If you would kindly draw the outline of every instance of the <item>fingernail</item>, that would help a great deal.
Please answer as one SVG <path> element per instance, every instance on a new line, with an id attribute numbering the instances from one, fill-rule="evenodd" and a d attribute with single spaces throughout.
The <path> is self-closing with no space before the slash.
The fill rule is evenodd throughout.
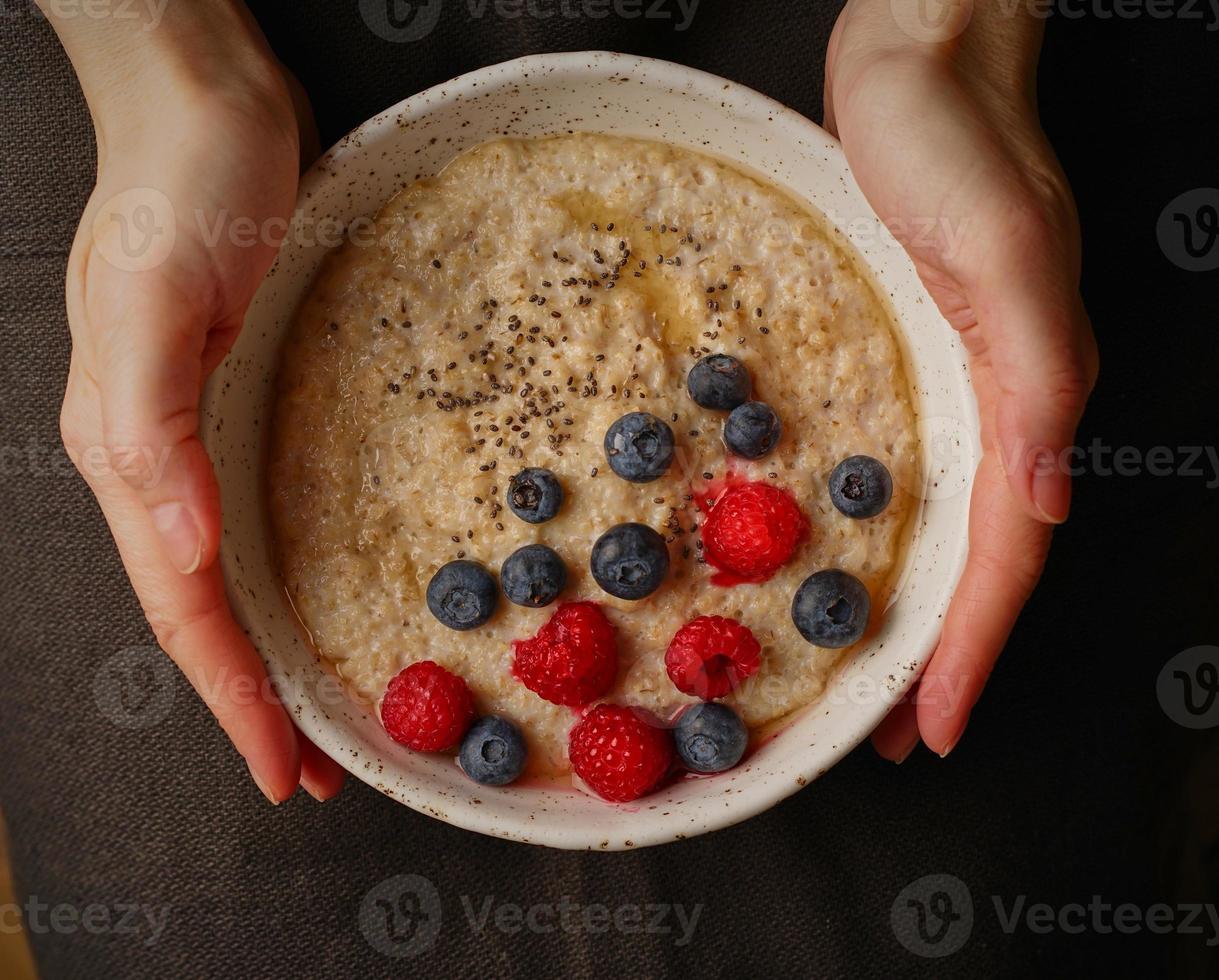
<path id="1" fill-rule="evenodd" d="M 917 731 L 908 745 L 900 752 L 895 760 L 895 764 L 900 765 L 910 756 L 920 743 L 920 736 Z"/>
<path id="2" fill-rule="evenodd" d="M 1045 522 L 1057 525 L 1066 521 L 1069 511 L 1070 485 L 1068 477 L 1060 473 L 1038 473 L 1033 476 L 1032 489 L 1033 501 L 1040 515 Z"/>
<path id="3" fill-rule="evenodd" d="M 255 770 L 250 765 L 249 770 L 251 777 L 267 800 L 274 806 L 278 806 L 281 801 L 271 792 Z"/>
<path id="4" fill-rule="evenodd" d="M 955 748 L 959 742 L 963 734 L 963 731 L 953 738 L 944 748 L 939 754 L 941 759 L 946 758 Z"/>
<path id="5" fill-rule="evenodd" d="M 310 786 L 303 782 L 301 785 L 310 796 L 319 803 L 325 803 L 329 798 L 318 795 Z"/>
<path id="6" fill-rule="evenodd" d="M 179 502 L 168 502 L 157 505 L 150 510 L 150 515 L 167 555 L 176 569 L 183 574 L 192 574 L 197 570 L 201 562 L 203 546 L 202 537 L 190 512 Z"/>

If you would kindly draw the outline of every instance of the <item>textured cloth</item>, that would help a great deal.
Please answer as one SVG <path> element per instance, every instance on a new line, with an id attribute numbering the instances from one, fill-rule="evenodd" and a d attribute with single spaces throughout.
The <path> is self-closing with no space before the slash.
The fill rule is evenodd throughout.
<path id="1" fill-rule="evenodd" d="M 180 679 L 169 682 L 174 708 L 160 724 L 140 730 L 111 724 L 93 696 L 104 667 L 120 651 L 153 643 L 96 506 L 59 447 L 56 418 L 70 353 L 61 291 L 66 255 L 93 177 L 94 149 L 88 114 L 54 34 L 19 1 L 0 4 L 0 334 L 7 344 L 0 371 L 0 803 L 10 826 L 17 889 L 44 978 L 426 976 L 1021 976 L 1077 973 L 1219 975 L 1200 937 L 1004 929 L 994 903 L 1136 902 L 1209 900 L 1219 877 L 1214 737 L 1174 727 L 1156 706 L 1155 677 L 1169 655 L 1216 638 L 1219 615 L 1211 594 L 1219 499 L 1202 478 L 1083 476 L 1073 519 L 1058 535 L 1046 578 L 1021 621 L 961 744 L 946 762 L 920 751 L 898 769 L 863 746 L 811 787 L 744 825 L 686 842 L 623 855 L 563 853 L 482 838 L 409 811 L 353 779 L 339 799 L 320 806 L 302 793 L 279 809 L 267 806 L 219 729 Z M 1106 368 L 1080 440 L 1137 446 L 1205 444 L 1217 430 L 1213 274 L 1183 272 L 1156 247 L 1155 219 L 1178 192 L 1214 183 L 1214 161 L 1197 150 L 1219 107 L 1215 37 L 1198 21 L 1051 18 L 1042 76 L 1044 121 L 1078 193 L 1086 238 L 1085 293 L 1099 332 Z M 355 1 L 254 5 L 274 47 L 311 93 L 325 143 L 404 96 L 472 68 L 540 50 L 607 48 L 666 58 L 728 76 L 819 120 L 824 49 L 836 10 L 834 3 L 703 0 L 688 31 L 661 20 L 505 18 L 450 0 L 434 33 L 416 43 L 390 44 L 366 28 Z M 973 925 L 959 950 L 941 960 L 916 956 L 891 928 L 891 911 L 945 890 L 962 910 L 959 881 L 972 895 Z M 108 927 L 48 926 L 47 905 L 107 909 Z M 414 922 L 416 950 L 388 943 L 384 916 L 394 909 L 404 931 Z M 420 875 L 433 885 L 400 899 L 394 875 Z M 163 927 L 126 915 L 128 905 L 159 918 Z M 697 919 L 688 943 L 678 910 Z M 534 913 L 521 928 L 512 905 Z"/>

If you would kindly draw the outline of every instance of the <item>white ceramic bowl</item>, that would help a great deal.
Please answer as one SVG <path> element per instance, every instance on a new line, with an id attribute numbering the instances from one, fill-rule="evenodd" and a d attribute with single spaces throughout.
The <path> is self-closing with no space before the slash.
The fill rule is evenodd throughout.
<path id="1" fill-rule="evenodd" d="M 460 151 L 500 135 L 532 136 L 580 130 L 656 138 L 708 152 L 766 176 L 824 212 L 871 270 L 899 319 L 923 428 L 929 492 L 899 594 L 876 637 L 855 650 L 821 700 L 800 712 L 735 770 L 713 778 L 683 780 L 632 805 L 613 806 L 568 788 L 482 788 L 465 779 L 450 757 L 415 754 L 390 741 L 372 711 L 346 699 L 295 626 L 273 566 L 262 488 L 262 470 L 278 350 L 296 306 L 327 251 L 326 235 L 290 234 L 249 311 L 241 338 L 204 393 L 203 434 L 220 482 L 225 524 L 221 558 L 233 608 L 266 662 L 279 693 L 303 732 L 351 773 L 412 808 L 464 828 L 520 841 L 566 848 L 617 849 L 657 844 L 721 828 L 761 812 L 817 778 L 868 734 L 915 678 L 934 648 L 941 619 L 964 562 L 969 492 L 977 443 L 976 410 L 960 345 L 923 290 L 904 251 L 878 222 L 855 185 L 837 141 L 811 122 L 750 89 L 679 65 L 595 51 L 536 56 L 482 69 L 414 96 L 360 126 L 317 162 L 302 181 L 298 207 L 304 230 L 371 216 L 406 183 L 438 171 Z"/>

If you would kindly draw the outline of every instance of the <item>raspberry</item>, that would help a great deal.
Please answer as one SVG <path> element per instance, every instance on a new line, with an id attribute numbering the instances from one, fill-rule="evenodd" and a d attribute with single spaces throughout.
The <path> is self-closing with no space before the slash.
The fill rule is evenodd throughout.
<path id="1" fill-rule="evenodd" d="M 612 802 L 625 802 L 639 798 L 654 789 L 668 773 L 673 759 L 673 744 L 670 732 L 650 724 L 632 709 L 618 705 L 602 704 L 592 709 L 570 732 L 569 753 L 573 769 L 585 783 L 603 798 Z"/>
<path id="2" fill-rule="evenodd" d="M 759 666 L 760 646 L 750 630 L 735 620 L 717 616 L 701 616 L 684 625 L 673 637 L 665 656 L 665 665 L 670 678 L 681 692 L 707 700 L 723 697 L 756 672 Z"/>
<path id="3" fill-rule="evenodd" d="M 799 542 L 809 530 L 809 525 L 792 496 L 785 490 L 763 483 L 745 483 L 730 487 L 716 500 L 705 521 L 702 536 L 705 559 L 723 573 L 712 580 L 720 584 L 732 584 L 736 582 L 763 582 L 772 577 L 793 555 Z"/>
<path id="4" fill-rule="evenodd" d="M 583 706 L 605 694 L 613 683 L 617 672 L 617 645 L 615 628 L 593 602 L 563 603 L 551 618 L 532 639 L 515 642 L 514 674 L 526 687 L 547 701 L 573 707 Z"/>
<path id="5" fill-rule="evenodd" d="M 431 752 L 448 749 L 459 743 L 474 717 L 473 699 L 465 680 L 427 659 L 413 664 L 403 670 L 390 681 L 381 708 L 381 719 L 386 730 L 394 740 L 418 751 Z"/>

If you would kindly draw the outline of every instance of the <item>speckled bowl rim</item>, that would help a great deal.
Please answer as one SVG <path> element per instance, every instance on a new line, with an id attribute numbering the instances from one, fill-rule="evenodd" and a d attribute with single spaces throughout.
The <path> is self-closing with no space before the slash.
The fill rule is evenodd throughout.
<path id="1" fill-rule="evenodd" d="M 898 639 L 890 627 L 898 600 L 875 637 L 863 644 L 831 680 L 822 699 L 801 711 L 736 770 L 711 779 L 683 780 L 630 806 L 611 806 L 567 788 L 482 788 L 463 779 L 450 758 L 415 755 L 389 741 L 367 708 L 334 701 L 331 677 L 297 633 L 275 578 L 260 480 L 270 399 L 280 340 L 307 284 L 303 271 L 320 263 L 319 247 L 286 242 L 252 305 L 238 344 L 205 388 L 201 434 L 216 464 L 226 518 L 221 563 L 233 611 L 265 661 L 278 693 L 303 734 L 355 776 L 405 805 L 459 827 L 512 840 L 564 848 L 613 850 L 658 844 L 724 828 L 765 810 L 820 776 L 865 738 L 915 679 L 934 650 L 944 610 L 964 566 L 971 465 L 958 492 L 926 504 L 904 582 L 917 585 L 917 619 Z M 742 85 L 681 65 L 609 52 L 579 52 L 531 56 L 477 70 L 410 97 L 360 126 L 319 159 L 301 181 L 297 211 L 317 214 L 319 199 L 339 197 L 334 214 L 347 220 L 373 213 L 393 192 L 360 206 L 359 182 L 397 164 L 393 186 L 404 186 L 418 176 L 403 165 L 437 151 L 430 131 L 467 119 L 442 151 L 450 158 L 464 148 L 505 132 L 522 136 L 573 129 L 663 138 L 740 162 L 817 206 L 860 255 L 898 316 L 917 395 L 947 407 L 957 437 L 976 453 L 978 422 L 963 349 L 922 288 L 908 258 L 868 207 L 852 178 L 838 142 L 801 115 Z M 769 143 L 789 144 L 787 165 L 816 169 L 823 193 L 801 194 L 776 168 L 759 165 Z M 527 111 L 571 97 L 587 99 L 589 107 L 563 124 L 532 122 Z M 687 138 L 683 122 L 688 106 L 714 115 L 722 141 Z M 865 679 L 880 693 L 871 704 L 852 704 L 851 685 Z M 912 355 L 907 329 L 914 322 L 929 353 Z M 921 554 L 930 522 L 938 529 L 929 555 Z M 529 100 L 550 91 L 536 107 Z M 850 229 L 862 217 L 865 231 Z M 499 123 L 477 116 L 491 112 Z M 421 175 L 437 168 L 420 164 Z"/>

